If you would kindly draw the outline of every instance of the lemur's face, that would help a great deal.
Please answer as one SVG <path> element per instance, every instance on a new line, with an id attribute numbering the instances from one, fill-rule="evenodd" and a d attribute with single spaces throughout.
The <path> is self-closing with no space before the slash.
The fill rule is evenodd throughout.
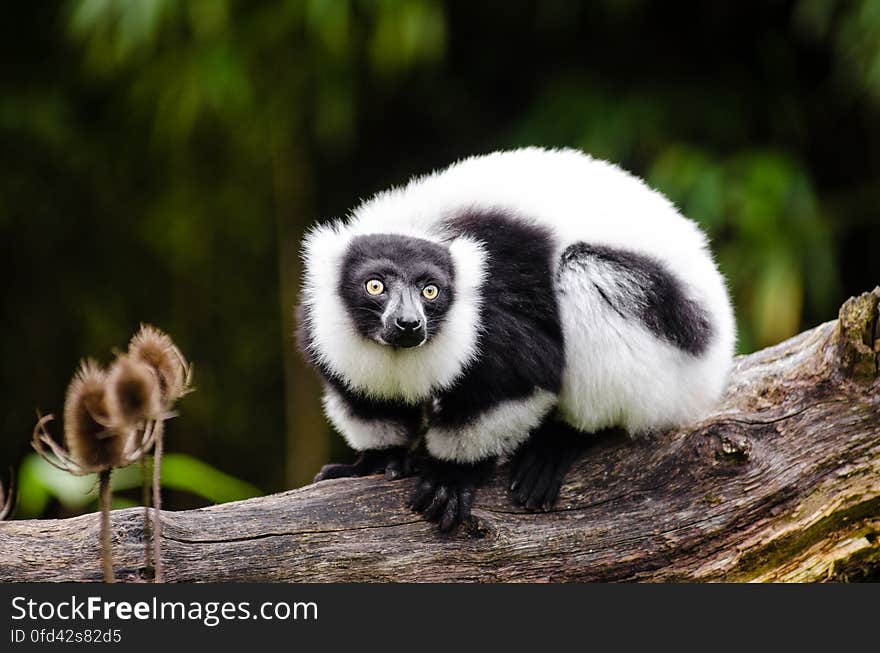
<path id="1" fill-rule="evenodd" d="M 369 235 L 354 237 L 343 261 L 339 292 L 353 322 L 361 335 L 380 344 L 398 348 L 418 347 L 428 342 L 438 331 L 453 301 L 453 268 L 451 256 L 447 248 L 426 240 L 396 235 Z"/>

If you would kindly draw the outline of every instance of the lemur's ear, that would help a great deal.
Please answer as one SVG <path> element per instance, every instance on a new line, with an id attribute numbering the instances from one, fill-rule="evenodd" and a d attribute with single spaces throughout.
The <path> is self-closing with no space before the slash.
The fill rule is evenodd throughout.
<path id="1" fill-rule="evenodd" d="M 351 235 L 342 222 L 338 221 L 315 226 L 308 231 L 303 241 L 301 254 L 304 264 L 304 269 L 301 302 L 307 306 L 321 305 L 332 306 L 336 302 L 335 291 L 336 280 L 339 276 L 345 252 L 351 240 Z"/>
<path id="2" fill-rule="evenodd" d="M 337 220 L 332 222 L 313 226 L 308 231 L 303 239 L 301 255 L 306 264 L 307 268 L 311 265 L 320 267 L 327 265 L 328 261 L 334 261 L 341 256 L 351 239 L 351 235 L 341 220 Z"/>
<path id="3" fill-rule="evenodd" d="M 487 254 L 482 243 L 467 236 L 459 236 L 451 241 L 448 246 L 453 263 L 455 276 L 455 287 L 459 297 L 466 297 L 477 292 L 485 277 L 487 266 Z"/>

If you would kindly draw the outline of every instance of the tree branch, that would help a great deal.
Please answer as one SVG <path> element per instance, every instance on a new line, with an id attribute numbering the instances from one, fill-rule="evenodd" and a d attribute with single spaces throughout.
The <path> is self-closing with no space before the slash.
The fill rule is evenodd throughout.
<path id="1" fill-rule="evenodd" d="M 573 470 L 554 511 L 532 515 L 514 506 L 504 494 L 504 472 L 479 494 L 473 523 L 446 537 L 404 507 L 413 480 L 390 482 L 378 477 L 329 481 L 275 495 L 193 511 L 163 513 L 164 574 L 167 581 L 383 581 L 840 580 L 880 579 L 880 323 L 880 288 L 845 302 L 839 318 L 766 350 L 737 358 L 726 398 L 713 415 L 687 429 L 636 441 L 611 437 L 600 440 Z M 100 581 L 99 516 L 87 515 L 66 520 L 0 522 L 0 581 Z M 143 513 L 139 507 L 112 513 L 114 560 L 119 581 L 135 581 L 143 578 Z"/>

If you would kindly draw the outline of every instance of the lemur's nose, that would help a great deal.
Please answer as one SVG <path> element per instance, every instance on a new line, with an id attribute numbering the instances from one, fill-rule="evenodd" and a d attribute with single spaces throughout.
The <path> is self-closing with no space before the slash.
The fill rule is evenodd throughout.
<path id="1" fill-rule="evenodd" d="M 422 324 L 421 319 L 416 319 L 396 318 L 395 321 L 395 326 L 399 329 L 403 331 L 415 331 L 421 328 Z"/>

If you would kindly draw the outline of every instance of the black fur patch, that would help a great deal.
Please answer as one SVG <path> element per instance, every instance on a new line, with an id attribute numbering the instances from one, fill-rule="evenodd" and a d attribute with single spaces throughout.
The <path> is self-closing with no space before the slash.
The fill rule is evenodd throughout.
<path id="1" fill-rule="evenodd" d="M 453 427 L 464 425 L 499 402 L 528 397 L 540 388 L 558 394 L 564 362 L 563 339 L 553 281 L 552 238 L 547 230 L 501 211 L 471 211 L 459 215 L 449 221 L 446 228 L 453 237 L 466 235 L 482 243 L 487 254 L 487 270 L 480 291 L 482 302 L 479 342 L 480 355 L 455 385 L 438 398 L 436 409 L 431 416 L 432 426 Z"/>
<path id="2" fill-rule="evenodd" d="M 446 247 L 423 239 L 389 234 L 362 235 L 354 238 L 343 260 L 338 292 L 359 333 L 366 338 L 374 339 L 383 329 L 381 316 L 393 292 L 411 288 L 421 302 L 427 319 L 426 337 L 428 341 L 438 332 L 454 299 L 454 271 L 450 253 Z M 381 295 L 373 296 L 367 293 L 365 285 L 369 279 L 379 279 L 387 289 Z M 421 295 L 422 288 L 431 284 L 436 285 L 440 292 L 434 300 L 428 300 Z"/>
<path id="3" fill-rule="evenodd" d="M 588 268 L 588 261 L 608 268 L 612 274 L 607 277 L 593 279 L 593 284 L 606 303 L 624 318 L 634 317 L 640 320 L 652 333 L 691 354 L 700 355 L 705 351 L 711 341 L 713 333 L 712 326 L 703 307 L 685 295 L 681 282 L 658 261 L 644 255 L 603 246 L 577 243 L 568 247 L 561 256 L 559 271 Z M 608 278 L 614 279 L 615 287 L 608 287 Z"/>
<path id="4" fill-rule="evenodd" d="M 331 375 L 324 375 L 327 382 L 344 400 L 353 416 L 366 421 L 375 421 L 392 422 L 404 426 L 413 439 L 418 435 L 421 429 L 424 409 L 421 404 L 408 404 L 402 401 L 372 399 L 360 393 L 347 388 L 343 382 Z"/>

